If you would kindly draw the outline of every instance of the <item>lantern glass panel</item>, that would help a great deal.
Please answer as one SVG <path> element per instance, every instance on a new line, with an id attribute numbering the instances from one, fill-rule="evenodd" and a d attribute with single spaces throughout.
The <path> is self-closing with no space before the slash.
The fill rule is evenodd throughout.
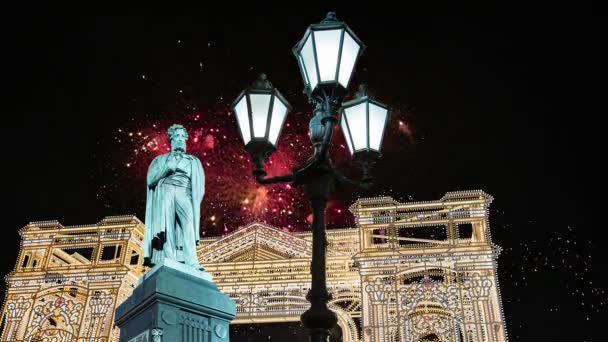
<path id="1" fill-rule="evenodd" d="M 387 109 L 379 106 L 369 102 L 369 148 L 375 150 L 379 152 L 383 134 L 385 127 L 386 118 L 388 113 Z"/>
<path id="2" fill-rule="evenodd" d="M 266 130 L 269 110 L 271 95 L 269 94 L 249 94 L 251 104 L 253 127 L 253 134 L 254 138 L 266 138 Z"/>
<path id="3" fill-rule="evenodd" d="M 347 88 L 350 79 L 353 71 L 354 66 L 358 56 L 360 49 L 360 45 L 354 40 L 347 30 L 344 34 L 344 38 L 341 58 L 339 70 L 339 75 L 338 79 L 339 83 L 341 83 L 343 87 Z"/>
<path id="4" fill-rule="evenodd" d="M 343 117 L 341 121 L 341 128 L 344 135 L 345 140 L 349 150 L 351 154 L 352 155 L 354 151 L 352 145 L 351 135 L 346 122 L 345 118 Z"/>
<path id="5" fill-rule="evenodd" d="M 237 119 L 242 136 L 244 144 L 247 144 L 251 139 L 250 127 L 248 111 L 247 106 L 246 96 L 243 96 L 237 104 L 236 103 L 235 110 Z"/>
<path id="6" fill-rule="evenodd" d="M 312 34 L 310 34 L 307 39 L 300 53 L 301 54 L 305 72 L 307 73 L 307 77 L 310 83 L 310 90 L 314 89 L 318 83 L 318 80 L 316 68 L 316 61 L 313 47 Z"/>
<path id="7" fill-rule="evenodd" d="M 287 107 L 280 101 L 278 97 L 275 97 L 273 105 L 272 115 L 269 134 L 269 142 L 276 146 L 277 141 L 285 118 L 287 113 Z"/>
<path id="8" fill-rule="evenodd" d="M 302 72 L 305 83 L 305 85 L 307 88 L 310 84 L 307 73 L 306 73 L 303 61 L 301 54 L 298 54 L 297 56 Z"/>
<path id="9" fill-rule="evenodd" d="M 328 81 L 335 81 L 338 62 L 338 58 L 342 29 L 336 29 L 334 30 L 328 30 L 314 31 L 315 45 L 318 62 L 320 78 L 321 82 Z"/>
<path id="10" fill-rule="evenodd" d="M 347 119 L 354 146 L 353 146 L 355 151 L 367 148 L 367 131 L 366 108 L 366 103 L 364 102 L 349 108 L 344 109 L 345 114 Z"/>

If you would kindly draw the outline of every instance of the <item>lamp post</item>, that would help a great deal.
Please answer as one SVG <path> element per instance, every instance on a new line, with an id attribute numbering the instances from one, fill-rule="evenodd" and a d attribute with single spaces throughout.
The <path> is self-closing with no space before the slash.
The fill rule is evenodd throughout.
<path id="1" fill-rule="evenodd" d="M 291 182 L 296 186 L 303 186 L 311 206 L 313 217 L 312 225 L 313 243 L 311 270 L 312 283 L 306 298 L 312 305 L 301 317 L 302 323 L 308 329 L 311 342 L 327 342 L 329 331 L 337 322 L 336 316 L 327 306 L 330 296 L 326 284 L 326 241 L 325 213 L 328 201 L 337 187 L 347 184 L 367 188 L 371 183 L 371 168 L 380 155 L 380 148 L 389 113 L 386 106 L 368 97 L 365 87 L 361 86 L 354 100 L 343 103 L 340 110 L 340 124 L 352 157 L 361 166 L 363 176 L 360 182 L 349 179 L 333 168 L 328 153 L 334 127 L 338 122 L 333 111 L 346 94 L 358 58 L 365 48 L 363 44 L 345 23 L 337 20 L 334 12 L 330 12 L 321 23 L 310 25 L 301 41 L 294 46 L 293 52 L 298 62 L 308 97 L 316 106 L 309 124 L 310 139 L 314 149 L 313 154 L 305 164 L 290 174 L 268 178 L 263 165 L 276 149 L 276 144 L 286 117 L 291 107 L 264 74 L 238 96 L 233 105 L 242 139 L 255 165 L 254 176 L 259 184 Z"/>

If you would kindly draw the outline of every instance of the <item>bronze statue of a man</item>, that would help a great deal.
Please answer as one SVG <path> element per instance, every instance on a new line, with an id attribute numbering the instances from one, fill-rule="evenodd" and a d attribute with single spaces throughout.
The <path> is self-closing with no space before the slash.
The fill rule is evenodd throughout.
<path id="1" fill-rule="evenodd" d="M 147 198 L 146 207 L 144 249 L 144 265 L 153 266 L 166 258 L 175 260 L 197 269 L 202 269 L 197 259 L 196 248 L 200 239 L 200 206 L 204 195 L 205 177 L 203 168 L 199 159 L 193 155 L 186 153 L 186 143 L 188 136 L 186 129 L 182 125 L 174 124 L 167 130 L 171 146 L 171 152 L 156 157 L 149 166 L 147 177 Z"/>

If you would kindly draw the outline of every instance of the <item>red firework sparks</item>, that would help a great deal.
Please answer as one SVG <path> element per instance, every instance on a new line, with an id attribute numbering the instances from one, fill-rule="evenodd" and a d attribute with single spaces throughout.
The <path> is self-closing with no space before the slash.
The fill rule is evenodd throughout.
<path id="1" fill-rule="evenodd" d="M 137 209 L 141 214 L 145 205 L 144 185 L 148 166 L 153 158 L 170 150 L 166 129 L 175 122 L 186 126 L 189 134 L 188 151 L 201 159 L 206 177 L 205 196 L 202 207 L 202 230 L 205 235 L 215 235 L 229 232 L 251 222 L 263 222 L 285 230 L 304 230 L 310 225 L 310 209 L 301 188 L 295 188 L 288 184 L 276 184 L 265 186 L 257 184 L 252 175 L 253 166 L 238 133 L 234 116 L 227 107 L 218 110 L 205 112 L 193 110 L 180 114 L 146 115 L 144 120 L 132 120 L 137 124 L 127 125 L 116 130 L 115 143 L 112 155 L 113 164 L 104 164 L 105 175 L 113 175 L 112 182 L 101 187 L 100 192 L 112 204 L 107 206 L 123 211 Z M 279 141 L 279 146 L 266 165 L 269 177 L 287 173 L 307 160 L 312 151 L 307 133 L 309 116 L 301 113 L 290 113 Z M 330 227 L 341 227 L 351 225 L 353 220 L 347 208 L 349 201 L 333 200 L 328 204 L 327 221 Z M 334 162 L 344 164 L 351 160 L 340 133 L 336 127 L 334 147 L 332 153 Z M 116 198 L 121 199 L 121 204 L 116 203 Z M 133 183 L 142 185 L 134 188 Z"/>

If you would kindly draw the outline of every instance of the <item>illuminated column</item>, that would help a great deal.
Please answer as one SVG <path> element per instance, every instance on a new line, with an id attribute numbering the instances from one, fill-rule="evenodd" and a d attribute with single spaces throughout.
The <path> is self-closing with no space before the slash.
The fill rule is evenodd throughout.
<path id="1" fill-rule="evenodd" d="M 497 341 L 496 337 L 491 326 L 491 319 L 488 308 L 488 298 L 490 290 L 492 286 L 492 281 L 483 277 L 478 274 L 476 274 L 464 281 L 464 286 L 471 298 L 476 318 L 476 324 L 478 340 L 481 341 L 488 341 L 490 342 Z"/>
<path id="2" fill-rule="evenodd" d="M 23 319 L 25 313 L 31 306 L 31 301 L 27 300 L 21 296 L 15 300 L 8 301 L 6 311 L 6 315 L 5 317 L 6 321 L 5 334 L 3 340 L 7 341 L 11 341 L 16 340 L 17 336 L 16 336 L 19 326 Z"/>
<path id="3" fill-rule="evenodd" d="M 93 295 L 89 302 L 90 313 L 92 320 L 91 326 L 89 330 L 88 336 L 92 342 L 97 338 L 101 336 L 102 325 L 105 319 L 108 312 L 108 308 L 114 303 L 114 299 L 112 295 L 107 294 L 103 292 L 101 292 Z"/>
<path id="4" fill-rule="evenodd" d="M 369 308 L 363 315 L 370 315 L 372 328 L 373 342 L 388 342 L 390 336 L 389 332 L 388 309 L 388 304 L 393 288 L 391 284 L 387 284 L 381 279 L 377 279 L 372 283 L 368 284 L 365 289 L 369 299 Z"/>

